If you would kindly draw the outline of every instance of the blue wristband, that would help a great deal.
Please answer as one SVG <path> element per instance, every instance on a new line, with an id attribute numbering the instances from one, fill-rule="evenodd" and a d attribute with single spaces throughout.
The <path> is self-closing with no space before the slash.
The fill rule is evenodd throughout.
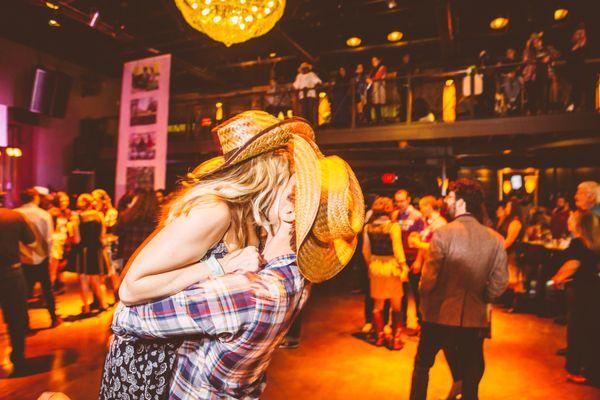
<path id="1" fill-rule="evenodd" d="M 224 275 L 225 273 L 222 267 L 215 257 L 214 255 L 211 255 L 205 262 L 209 269 L 210 273 L 213 277 L 219 277 Z"/>

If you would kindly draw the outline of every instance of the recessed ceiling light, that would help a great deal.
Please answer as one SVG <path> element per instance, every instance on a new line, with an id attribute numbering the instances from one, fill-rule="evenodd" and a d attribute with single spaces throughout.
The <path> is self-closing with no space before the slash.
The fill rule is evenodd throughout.
<path id="1" fill-rule="evenodd" d="M 396 42 L 402 39 L 403 35 L 403 33 L 398 31 L 392 31 L 394 32 L 390 32 L 387 36 L 388 41 L 392 42 Z"/>
<path id="2" fill-rule="evenodd" d="M 397 2 L 394 0 L 388 0 L 388 1 L 387 5 L 389 9 L 393 9 L 393 8 L 397 7 Z"/>
<path id="3" fill-rule="evenodd" d="M 277 53 L 275 52 L 271 52 L 269 55 L 270 58 L 275 58 L 277 55 Z"/>
<path id="4" fill-rule="evenodd" d="M 351 37 L 347 39 L 346 44 L 350 47 L 356 47 L 360 45 L 362 41 L 359 37 Z"/>
<path id="5" fill-rule="evenodd" d="M 509 21 L 509 19 L 505 17 L 500 16 L 495 18 L 490 22 L 490 27 L 495 30 L 503 29 L 504 28 L 508 25 Z"/>
<path id="6" fill-rule="evenodd" d="M 558 9 L 554 11 L 554 19 L 557 21 L 562 20 L 566 18 L 569 12 L 568 9 Z"/>
<path id="7" fill-rule="evenodd" d="M 59 9 L 59 6 L 52 2 L 48 1 L 46 2 L 45 3 L 46 7 L 51 8 L 49 9 L 55 10 Z"/>
<path id="8" fill-rule="evenodd" d="M 51 27 L 60 27 L 61 25 L 56 19 L 52 18 L 50 20 L 49 18 L 48 25 Z"/>

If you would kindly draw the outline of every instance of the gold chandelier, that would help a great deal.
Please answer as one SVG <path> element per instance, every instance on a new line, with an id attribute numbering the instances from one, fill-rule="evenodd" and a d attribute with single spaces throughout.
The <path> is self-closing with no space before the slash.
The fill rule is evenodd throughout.
<path id="1" fill-rule="evenodd" d="M 179 9 L 188 23 L 195 29 L 224 44 L 229 47 L 233 44 L 241 43 L 269 32 L 282 16 L 285 8 L 285 0 L 175 0 L 176 5 Z"/>

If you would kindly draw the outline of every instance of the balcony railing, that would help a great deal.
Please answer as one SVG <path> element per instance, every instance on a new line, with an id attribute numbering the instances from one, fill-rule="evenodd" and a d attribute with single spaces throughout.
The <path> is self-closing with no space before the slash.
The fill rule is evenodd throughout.
<path id="1" fill-rule="evenodd" d="M 389 73 L 384 80 L 371 82 L 357 78 L 339 79 L 311 88 L 295 91 L 290 84 L 281 84 L 274 87 L 262 87 L 226 93 L 203 95 L 190 94 L 176 97 L 171 106 L 171 120 L 183 121 L 186 128 L 178 127 L 179 134 L 185 133 L 193 135 L 210 132 L 211 127 L 230 116 L 248 109 L 263 109 L 281 118 L 297 115 L 303 116 L 312 121 L 317 131 L 336 126 L 350 128 L 395 123 L 408 124 L 428 122 L 451 122 L 458 120 L 505 117 L 597 109 L 598 73 L 598 60 L 588 60 L 581 74 L 587 79 L 578 81 L 584 85 L 581 93 L 573 93 L 577 90 L 568 79 L 573 73 L 563 61 L 533 64 L 519 63 L 479 67 L 467 67 L 451 71 L 422 73 L 418 72 L 407 75 Z M 536 76 L 536 80 L 531 79 L 532 69 Z M 302 100 L 310 96 L 315 100 Z"/>

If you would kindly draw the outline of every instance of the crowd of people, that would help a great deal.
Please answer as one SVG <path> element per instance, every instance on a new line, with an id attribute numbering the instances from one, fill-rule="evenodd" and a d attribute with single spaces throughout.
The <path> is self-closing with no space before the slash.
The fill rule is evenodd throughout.
<path id="1" fill-rule="evenodd" d="M 523 114 L 532 115 L 558 111 L 580 111 L 591 107 L 592 80 L 586 64 L 588 41 L 585 24 L 581 23 L 574 28 L 569 47 L 558 50 L 561 46 L 547 42 L 543 32 L 533 32 L 520 50 L 514 47 L 507 48 L 502 56 L 483 49 L 479 54 L 477 65 L 466 77 L 462 71 L 455 76 L 463 81 L 459 94 L 463 100 L 458 100 L 457 115 L 464 116 L 486 117 Z M 316 126 L 327 123 L 333 126 L 350 126 L 353 108 L 357 124 L 379 124 L 386 121 L 406 121 L 411 91 L 413 95 L 411 111 L 411 121 L 434 121 L 442 117 L 433 111 L 433 99 L 428 98 L 427 93 L 414 94 L 415 76 L 419 74 L 419 69 L 413 62 L 410 53 L 404 53 L 398 66 L 390 69 L 379 55 L 372 57 L 368 66 L 360 63 L 354 67 L 354 76 L 349 76 L 347 67 L 341 66 L 327 79 L 322 80 L 307 61 L 301 64 L 295 80 L 291 86 L 283 84 L 272 77 L 265 98 L 265 110 L 275 115 L 288 112 L 297 101 L 297 112 Z M 330 103 L 330 114 L 327 120 L 319 120 L 319 91 L 327 92 Z M 567 66 L 559 71 L 556 64 L 560 61 L 565 61 Z M 563 82 L 569 89 L 558 89 Z"/>
<path id="2" fill-rule="evenodd" d="M 592 181 L 582 182 L 575 193 L 573 209 L 565 196 L 556 196 L 554 208 L 534 207 L 528 199 L 511 198 L 499 204 L 494 219 L 486 212 L 484 191 L 477 181 L 461 179 L 451 185 L 444 199 L 427 194 L 414 201 L 407 190 L 399 189 L 393 197 L 377 196 L 368 209 L 360 249 L 365 265 L 365 323 L 363 331 L 369 343 L 401 351 L 406 336 L 420 336 L 412 380 L 411 399 L 424 399 L 427 391 L 428 373 L 439 350 L 443 350 L 453 376 L 449 398 L 475 399 L 484 370 L 483 339 L 491 336 L 491 302 L 503 306 L 510 312 L 519 312 L 523 301 L 534 286 L 566 290 L 567 324 L 566 370 L 568 382 L 597 384 L 600 376 L 599 315 L 600 305 L 600 184 Z M 115 208 L 109 195 L 101 189 L 78 195 L 71 209 L 72 198 L 64 192 L 48 193 L 42 188 L 30 188 L 21 193 L 21 206 L 14 209 L 0 208 L 0 231 L 2 287 L 2 306 L 12 345 L 11 359 L 18 369 L 24 358 L 24 340 L 29 328 L 27 303 L 38 281 L 54 328 L 63 321 L 56 311 L 55 297 L 64 292 L 63 273 L 70 272 L 78 275 L 83 315 L 103 311 L 111 306 L 105 294 L 105 287 L 112 289 L 114 301 L 118 301 L 119 277 L 123 265 L 156 228 L 161 204 L 165 201 L 164 191 L 140 190 L 126 194 Z M 546 280 L 527 267 L 527 243 L 553 243 L 563 250 L 561 265 Z M 409 304 L 415 304 L 416 326 L 408 327 Z"/>
<path id="3" fill-rule="evenodd" d="M 35 285 L 40 283 L 44 305 L 50 316 L 52 329 L 64 322 L 56 309 L 56 297 L 65 294 L 64 273 L 77 274 L 82 305 L 80 317 L 87 317 L 105 311 L 119 300 L 120 271 L 123 265 L 156 227 L 159 214 L 159 200 L 164 200 L 163 191 L 139 190 L 123 200 L 121 209 L 115 208 L 110 197 L 104 189 L 98 189 L 72 197 L 64 192 L 49 193 L 46 188 L 35 187 L 24 190 L 20 195 L 20 206 L 13 209 L 3 208 L 4 197 L 0 195 L 0 273 L 2 277 L 2 310 L 9 332 L 12 349 L 11 359 L 18 370 L 23 364 L 26 335 L 34 332 L 29 323 L 28 302 L 35 301 Z M 107 296 L 105 288 L 113 292 L 111 297 Z"/>
<path id="4" fill-rule="evenodd" d="M 578 186 L 572 210 L 565 196 L 557 196 L 555 208 L 534 207 L 528 199 L 511 198 L 498 204 L 496 218 L 491 218 L 486 211 L 482 189 L 475 181 L 459 180 L 444 199 L 429 195 L 421 197 L 416 208 L 407 189 L 399 189 L 392 198 L 381 196 L 375 198 L 367 214 L 361 253 L 364 260 L 365 324 L 362 330 L 367 340 L 376 346 L 386 346 L 392 350 L 402 350 L 404 336 L 421 336 L 415 367 L 411 399 L 425 399 L 428 369 L 432 366 L 437 351 L 443 348 L 455 382 L 448 397 L 476 398 L 477 386 L 483 374 L 482 338 L 490 337 L 491 309 L 488 304 L 493 302 L 511 312 L 523 312 L 523 302 L 534 287 L 550 287 L 567 292 L 567 337 L 566 360 L 567 381 L 598 384 L 600 376 L 600 320 L 600 185 L 592 181 L 583 182 Z M 543 275 L 527 266 L 527 243 L 553 245 L 561 251 L 561 263 L 554 268 L 548 265 L 553 275 Z M 414 299 L 417 326 L 407 327 L 408 296 Z M 458 198 L 463 199 L 462 212 L 456 212 Z"/>

